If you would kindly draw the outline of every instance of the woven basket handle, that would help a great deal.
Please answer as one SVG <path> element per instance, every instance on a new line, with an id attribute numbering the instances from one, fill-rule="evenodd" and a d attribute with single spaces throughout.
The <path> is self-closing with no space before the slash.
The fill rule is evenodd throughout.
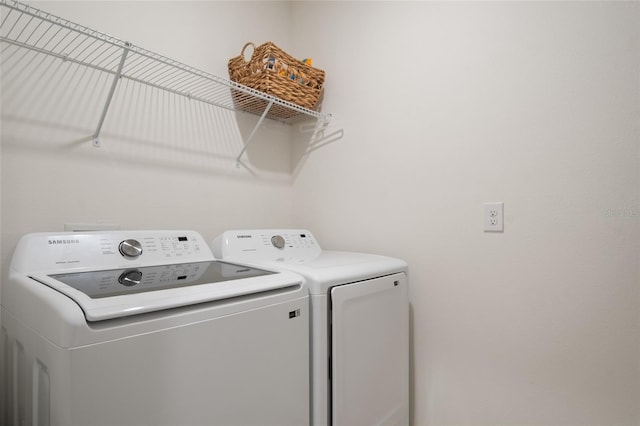
<path id="1" fill-rule="evenodd" d="M 252 46 L 254 53 L 255 51 L 255 44 L 251 42 L 247 42 L 243 47 L 241 51 L 241 55 L 245 61 L 246 62 L 248 62 L 245 55 L 245 50 L 248 46 Z"/>

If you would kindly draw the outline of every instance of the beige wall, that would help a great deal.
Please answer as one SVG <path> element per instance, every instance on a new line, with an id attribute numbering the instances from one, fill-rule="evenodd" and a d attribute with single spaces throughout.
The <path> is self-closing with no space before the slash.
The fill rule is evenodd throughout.
<path id="1" fill-rule="evenodd" d="M 68 222 L 113 222 L 124 228 L 194 228 L 210 239 L 225 228 L 308 226 L 326 248 L 373 252 L 403 257 L 410 263 L 413 334 L 413 409 L 415 425 L 597 425 L 640 424 L 640 126 L 640 4 L 631 2 L 317 2 L 41 2 L 34 5 L 210 72 L 226 76 L 226 62 L 247 40 L 272 41 L 328 70 L 324 108 L 336 118 L 328 133 L 343 131 L 339 139 L 303 156 L 304 144 L 289 146 L 296 129 L 269 123 L 248 155 L 250 169 L 236 169 L 233 159 L 250 127 L 250 119 L 222 114 L 136 87 L 123 86 L 105 125 L 100 149 L 82 140 L 92 131 L 96 106 L 78 89 L 65 105 L 51 101 L 54 89 L 2 91 L 2 264 L 5 270 L 18 237 L 27 232 L 61 229 Z M 482 202 L 505 202 L 505 233 L 482 233 Z M 14 110 L 44 120 L 17 121 Z M 60 117 L 69 122 L 63 129 L 46 124 Z M 100 82 L 86 76 L 89 87 Z"/>
<path id="2" fill-rule="evenodd" d="M 637 425 L 640 421 L 639 282 L 640 154 L 640 3 L 570 2 L 297 2 L 293 21 L 298 49 L 304 45 L 329 72 L 325 106 L 344 127 L 344 138 L 311 154 L 294 185 L 294 224 L 313 229 L 325 247 L 392 254 L 409 260 L 413 317 L 414 408 L 416 425 Z M 482 229 L 482 202 L 503 200 L 506 221 L 504 234 L 485 234 Z"/>

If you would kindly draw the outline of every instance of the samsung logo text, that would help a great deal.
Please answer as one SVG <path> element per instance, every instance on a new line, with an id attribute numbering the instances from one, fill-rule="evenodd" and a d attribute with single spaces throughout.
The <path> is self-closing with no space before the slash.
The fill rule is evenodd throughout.
<path id="1" fill-rule="evenodd" d="M 79 244 L 80 242 L 80 240 L 76 239 L 62 239 L 58 240 L 48 240 L 48 244 L 51 245 L 58 245 L 75 244 Z"/>

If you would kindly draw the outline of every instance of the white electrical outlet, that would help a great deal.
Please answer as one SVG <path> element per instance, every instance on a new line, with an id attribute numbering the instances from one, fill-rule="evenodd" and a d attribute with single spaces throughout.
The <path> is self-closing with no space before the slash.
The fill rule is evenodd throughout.
<path id="1" fill-rule="evenodd" d="M 504 232 L 504 202 L 485 202 L 484 205 L 484 232 Z"/>

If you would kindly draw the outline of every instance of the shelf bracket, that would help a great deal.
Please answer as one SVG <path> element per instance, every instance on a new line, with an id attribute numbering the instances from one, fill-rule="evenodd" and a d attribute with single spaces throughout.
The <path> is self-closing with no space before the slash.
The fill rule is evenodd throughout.
<path id="1" fill-rule="evenodd" d="M 253 130 L 246 140 L 242 149 L 236 159 L 236 167 L 240 168 L 240 160 L 243 155 L 246 151 L 256 132 L 266 117 L 269 111 L 274 103 L 274 99 L 270 99 L 268 104 L 260 117 Z"/>
<path id="2" fill-rule="evenodd" d="M 113 80 L 102 112 L 95 132 L 93 136 L 93 147 L 100 147 L 100 141 L 99 137 L 103 125 L 111 102 L 117 86 L 119 80 L 122 74 L 122 70 L 131 45 L 129 42 L 126 42 L 122 54 L 118 67 Z"/>
<path id="3" fill-rule="evenodd" d="M 332 116 L 333 115 L 329 114 L 321 118 L 318 118 L 313 129 L 311 139 L 311 143 L 316 143 L 318 135 L 322 133 L 326 128 L 329 124 L 331 122 Z"/>

